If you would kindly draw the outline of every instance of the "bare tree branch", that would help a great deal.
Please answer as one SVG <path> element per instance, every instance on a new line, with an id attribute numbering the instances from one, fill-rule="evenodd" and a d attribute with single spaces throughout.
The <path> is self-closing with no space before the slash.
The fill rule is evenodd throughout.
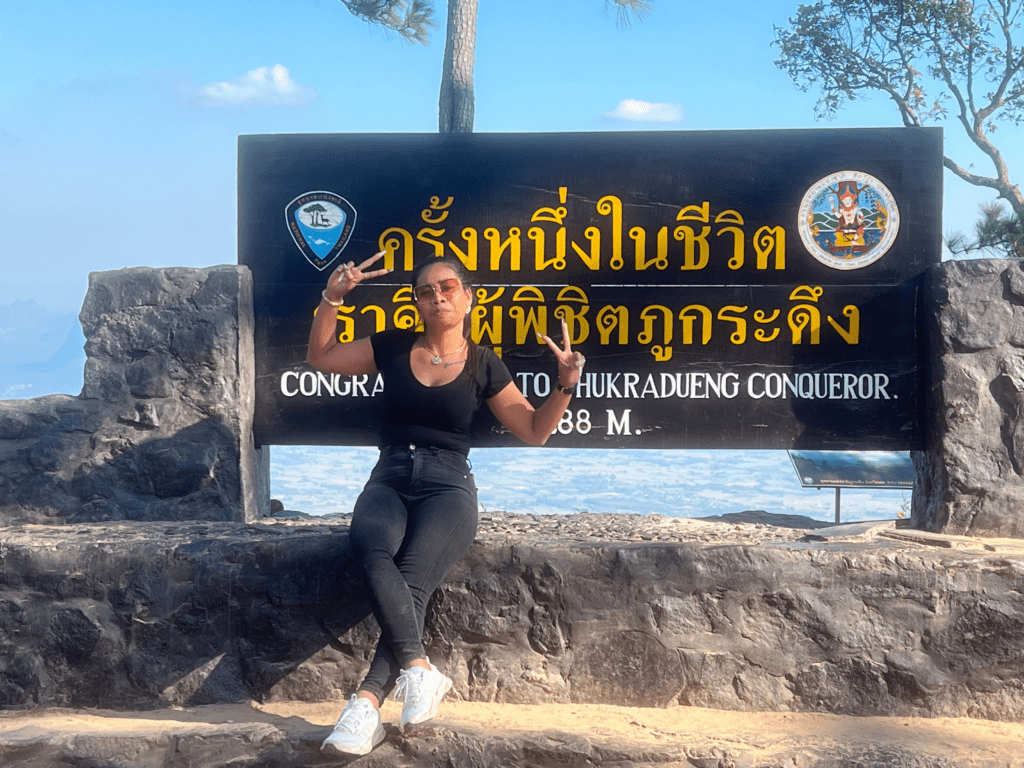
<path id="1" fill-rule="evenodd" d="M 1020 215 L 1024 215 L 1024 196 L 1012 181 L 1004 158 L 990 136 L 1000 120 L 1017 126 L 1024 121 L 1024 49 L 1013 41 L 1024 15 L 1024 0 L 819 0 L 812 5 L 799 5 L 787 28 L 776 27 L 774 44 L 779 50 L 777 66 L 788 74 L 800 90 L 818 89 L 821 95 L 815 107 L 815 117 L 835 118 L 841 106 L 873 91 L 890 97 L 906 127 L 918 126 L 947 118 L 946 101 L 956 105 L 951 116 L 991 163 L 992 175 L 970 172 L 952 158 L 944 158 L 944 165 L 954 174 L 971 184 L 992 189 Z"/>

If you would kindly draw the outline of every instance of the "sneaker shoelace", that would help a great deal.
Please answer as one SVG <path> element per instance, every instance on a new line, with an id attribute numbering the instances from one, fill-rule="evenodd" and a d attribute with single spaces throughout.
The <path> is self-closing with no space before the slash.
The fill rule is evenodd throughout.
<path id="1" fill-rule="evenodd" d="M 335 727 L 335 730 L 342 730 L 354 734 L 359 733 L 370 712 L 362 711 L 367 708 L 354 702 L 346 706 L 341 715 Z"/>
<path id="2" fill-rule="evenodd" d="M 414 667 L 402 671 L 397 682 L 395 699 L 402 698 L 406 707 L 413 708 L 419 705 L 421 699 L 425 698 L 424 679 L 428 671 L 419 667 Z"/>

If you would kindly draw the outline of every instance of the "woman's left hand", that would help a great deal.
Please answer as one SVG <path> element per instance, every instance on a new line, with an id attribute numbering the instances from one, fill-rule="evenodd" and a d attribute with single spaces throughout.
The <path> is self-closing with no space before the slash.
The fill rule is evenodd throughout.
<path id="1" fill-rule="evenodd" d="M 558 362 L 558 379 L 560 387 L 568 388 L 576 386 L 580 379 L 585 362 L 585 358 L 580 352 L 571 350 L 567 322 L 563 319 L 561 325 L 563 344 L 561 348 L 549 337 L 545 335 L 539 335 L 553 352 Z"/>

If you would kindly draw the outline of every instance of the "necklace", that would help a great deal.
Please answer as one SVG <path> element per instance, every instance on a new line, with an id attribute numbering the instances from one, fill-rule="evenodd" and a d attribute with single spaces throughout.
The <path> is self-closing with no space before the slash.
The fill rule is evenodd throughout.
<path id="1" fill-rule="evenodd" d="M 432 354 L 430 361 L 432 365 L 439 365 L 444 362 L 444 358 L 461 352 L 467 345 L 467 342 L 464 338 L 462 343 L 458 349 L 441 354 L 435 353 L 424 341 L 424 348 Z M 455 363 L 446 363 L 445 366 L 448 367 Z"/>

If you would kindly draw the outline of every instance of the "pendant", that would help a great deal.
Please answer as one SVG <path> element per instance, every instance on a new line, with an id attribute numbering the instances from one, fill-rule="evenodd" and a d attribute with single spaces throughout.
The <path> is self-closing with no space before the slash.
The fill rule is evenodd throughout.
<path id="1" fill-rule="evenodd" d="M 443 362 L 441 357 L 437 356 L 433 356 L 431 359 L 431 363 L 434 365 L 439 365 Z"/>

